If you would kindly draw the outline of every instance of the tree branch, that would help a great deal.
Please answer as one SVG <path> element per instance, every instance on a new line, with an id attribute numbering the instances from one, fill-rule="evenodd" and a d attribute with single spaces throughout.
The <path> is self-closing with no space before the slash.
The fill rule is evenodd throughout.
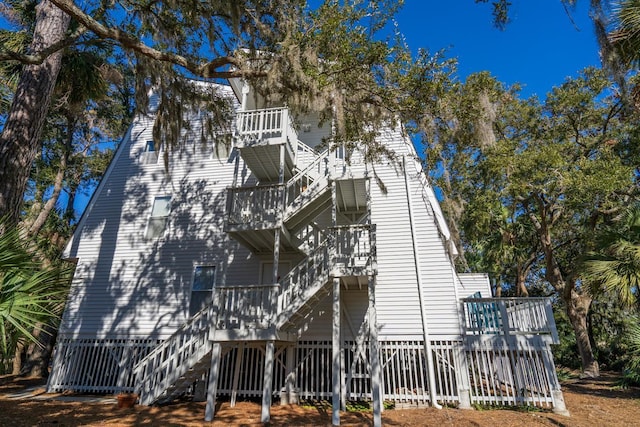
<path id="1" fill-rule="evenodd" d="M 259 77 L 267 74 L 259 71 L 252 72 L 240 71 L 239 61 L 232 56 L 221 56 L 210 61 L 202 63 L 195 62 L 179 54 L 157 50 L 141 42 L 138 38 L 119 29 L 107 27 L 100 23 L 76 6 L 73 0 L 50 0 L 54 4 L 100 38 L 116 41 L 125 49 L 130 50 L 154 60 L 171 63 L 182 67 L 197 76 L 209 78 L 252 77 Z M 239 69 L 234 71 L 217 71 L 217 69 L 227 65 L 234 65 Z"/>
<path id="2" fill-rule="evenodd" d="M 70 35 L 56 43 L 52 44 L 46 48 L 35 54 L 25 54 L 1 48 L 0 51 L 0 60 L 14 60 L 26 65 L 39 65 L 52 54 L 69 46 L 70 46 L 88 30 L 83 27 L 81 27 Z"/>

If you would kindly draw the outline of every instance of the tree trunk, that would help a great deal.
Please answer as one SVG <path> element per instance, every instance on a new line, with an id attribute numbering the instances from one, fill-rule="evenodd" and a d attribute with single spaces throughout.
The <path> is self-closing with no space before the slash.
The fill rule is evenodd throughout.
<path id="1" fill-rule="evenodd" d="M 598 361 L 595 358 L 591 344 L 587 320 L 590 307 L 592 300 L 589 296 L 577 293 L 574 287 L 570 293 L 563 295 L 563 299 L 565 303 L 566 311 L 575 333 L 577 346 L 583 369 L 582 377 L 591 378 L 596 378 L 600 376 Z"/>
<path id="2" fill-rule="evenodd" d="M 48 324 L 42 326 L 43 330 L 34 330 L 33 335 L 38 339 L 39 345 L 32 343 L 27 347 L 25 356 L 20 369 L 20 375 L 29 377 L 44 378 L 48 377 L 48 368 L 57 335 L 57 329 Z"/>
<path id="3" fill-rule="evenodd" d="M 545 277 L 565 303 L 567 313 L 575 333 L 577 346 L 581 359 L 583 375 L 587 377 L 595 378 L 599 376 L 599 368 L 590 342 L 587 325 L 587 317 L 592 299 L 577 292 L 575 279 L 566 279 L 555 255 L 554 247 L 549 226 L 546 221 L 547 208 L 539 198 L 538 203 L 540 218 L 530 213 L 530 217 L 536 229 L 544 256 L 545 266 Z"/>
<path id="4" fill-rule="evenodd" d="M 66 172 L 68 160 L 71 152 L 73 140 L 73 135 L 75 128 L 75 122 L 72 118 L 67 118 L 67 132 L 66 139 L 60 159 L 59 167 L 54 180 L 53 193 L 29 228 L 29 234 L 31 237 L 38 235 L 56 204 L 61 193 Z"/>
<path id="5" fill-rule="evenodd" d="M 521 297 L 529 297 L 528 289 L 526 287 L 526 277 L 528 273 L 528 269 L 524 268 L 522 265 L 518 264 L 516 267 L 516 296 Z"/>
<path id="6" fill-rule="evenodd" d="M 0 217 L 7 216 L 10 225 L 18 223 L 24 193 L 30 173 L 32 164 L 38 153 L 39 140 L 61 64 L 62 52 L 58 51 L 49 56 L 41 65 L 25 65 L 20 74 L 17 89 L 0 138 Z M 36 53 L 63 39 L 69 25 L 70 17 L 56 7 L 48 0 L 43 0 L 36 8 L 36 21 L 32 43 L 29 49 L 31 53 Z"/>

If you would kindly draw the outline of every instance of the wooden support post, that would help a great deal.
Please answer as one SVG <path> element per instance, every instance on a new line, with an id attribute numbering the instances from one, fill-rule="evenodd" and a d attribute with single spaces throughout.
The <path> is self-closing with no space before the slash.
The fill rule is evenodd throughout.
<path id="1" fill-rule="evenodd" d="M 285 205 L 284 195 L 285 191 L 283 186 L 284 182 L 285 154 L 285 144 L 281 144 L 280 147 L 279 183 L 280 185 L 279 189 L 282 193 L 280 198 L 276 222 L 276 226 L 274 238 L 274 247 L 273 270 L 273 278 L 272 283 L 278 283 L 279 281 L 278 275 L 279 267 L 279 256 L 282 224 L 282 220 L 284 213 Z"/>
<path id="2" fill-rule="evenodd" d="M 272 389 L 273 367 L 275 347 L 274 341 L 267 341 L 266 345 L 265 354 L 264 376 L 263 383 L 262 409 L 261 412 L 261 423 L 267 423 L 270 421 L 270 409 L 272 401 Z"/>
<path id="3" fill-rule="evenodd" d="M 211 365 L 207 393 L 207 400 L 205 412 L 205 421 L 209 422 L 213 420 L 215 411 L 216 398 L 218 382 L 220 362 L 221 362 L 221 344 L 216 341 L 213 345 L 211 357 Z"/>
<path id="4" fill-rule="evenodd" d="M 546 371 L 551 390 L 551 395 L 553 406 L 553 412 L 565 416 L 571 416 L 566 406 L 561 388 L 557 376 L 552 353 L 548 345 L 541 351 L 544 368 Z"/>
<path id="5" fill-rule="evenodd" d="M 379 356 L 377 325 L 377 317 L 375 303 L 375 276 L 368 276 L 368 290 L 369 310 L 368 308 L 369 317 L 368 322 L 369 326 L 370 366 L 371 383 L 372 387 L 373 413 L 373 417 L 374 427 L 382 427 L 381 417 L 382 407 L 382 386 L 381 388 L 382 377 Z"/>
<path id="6" fill-rule="evenodd" d="M 332 425 L 336 426 L 340 425 L 341 393 L 341 371 L 342 367 L 341 360 L 340 305 L 340 278 L 336 276 L 333 280 L 333 317 L 332 340 L 332 383 L 333 387 L 332 394 Z"/>
<path id="7" fill-rule="evenodd" d="M 295 346 L 291 345 L 286 348 L 286 359 L 285 388 L 281 397 L 281 404 L 298 404 L 298 397 L 296 387 L 296 373 L 295 358 L 296 350 Z"/>
<path id="8" fill-rule="evenodd" d="M 230 406 L 235 408 L 238 386 L 240 373 L 244 350 L 245 347 L 243 342 L 240 342 L 237 347 L 237 351 L 234 370 Z"/>

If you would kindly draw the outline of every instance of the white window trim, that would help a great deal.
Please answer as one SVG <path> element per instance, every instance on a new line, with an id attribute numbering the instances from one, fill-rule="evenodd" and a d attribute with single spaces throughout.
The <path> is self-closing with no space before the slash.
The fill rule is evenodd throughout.
<path id="1" fill-rule="evenodd" d="M 192 274 L 190 290 L 189 296 L 188 311 L 189 317 L 196 313 L 191 313 L 191 306 L 193 302 L 193 296 L 195 292 L 203 294 L 208 291 L 210 294 L 213 302 L 213 293 L 216 288 L 218 276 L 218 265 L 214 263 L 200 263 L 194 265 L 192 269 Z M 211 289 L 199 290 L 194 290 L 195 281 L 196 275 L 196 271 L 198 267 L 212 267 L 214 270 L 213 277 L 213 281 Z"/>
<path id="2" fill-rule="evenodd" d="M 170 225 L 170 220 L 172 208 L 172 196 L 169 194 L 155 195 L 151 200 L 151 209 L 146 221 L 146 226 L 144 232 L 144 239 L 148 241 L 153 241 L 165 238 Z M 153 217 L 153 212 L 155 201 L 161 198 L 168 198 L 168 211 L 166 216 L 158 217 Z M 151 222 L 154 218 L 156 219 L 161 218 L 166 218 L 166 221 L 164 229 L 158 236 L 149 237 L 148 235 Z"/>

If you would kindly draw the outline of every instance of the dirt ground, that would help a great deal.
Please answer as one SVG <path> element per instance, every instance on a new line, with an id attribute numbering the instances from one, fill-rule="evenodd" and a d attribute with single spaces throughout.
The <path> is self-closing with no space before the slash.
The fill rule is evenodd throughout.
<path id="1" fill-rule="evenodd" d="M 117 409 L 114 399 L 100 399 L 76 401 L 77 396 L 45 394 L 43 382 L 6 376 L 0 378 L 0 426 L 131 426 L 135 425 L 180 426 L 260 426 L 260 404 L 249 402 L 239 402 L 233 409 L 225 402 L 219 406 L 214 423 L 204 423 L 204 403 L 180 403 L 157 407 L 136 406 L 131 409 Z M 618 389 L 615 375 L 606 374 L 599 380 L 575 380 L 564 383 L 563 388 L 566 404 L 572 416 L 565 417 L 546 411 L 498 409 L 487 410 L 421 409 L 386 410 L 383 414 L 383 424 L 389 426 L 556 426 L 640 426 L 640 388 Z M 331 409 L 309 406 L 273 406 L 271 413 L 272 426 L 322 426 L 331 424 Z M 341 414 L 341 426 L 362 426 L 371 425 L 371 414 L 366 412 L 346 412 Z"/>

